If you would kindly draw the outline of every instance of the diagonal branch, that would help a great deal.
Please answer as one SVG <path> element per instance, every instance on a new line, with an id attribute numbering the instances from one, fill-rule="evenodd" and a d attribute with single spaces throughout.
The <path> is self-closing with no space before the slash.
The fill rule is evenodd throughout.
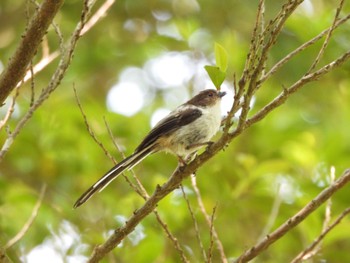
<path id="1" fill-rule="evenodd" d="M 197 185 L 196 176 L 191 176 L 191 181 L 197 200 L 198 205 L 200 210 L 204 217 L 206 221 L 206 222 L 211 229 L 212 236 L 216 243 L 217 249 L 220 255 L 220 258 L 222 263 L 226 263 L 228 262 L 227 258 L 225 254 L 223 245 L 219 237 L 215 227 L 211 225 L 211 221 L 210 217 L 206 211 L 201 194 Z"/>
<path id="2" fill-rule="evenodd" d="M 22 228 L 12 239 L 8 241 L 4 248 L 4 250 L 6 250 L 10 248 L 23 238 L 28 231 L 29 230 L 38 214 L 39 209 L 41 206 L 46 190 L 46 185 L 43 185 L 40 191 L 40 193 L 39 198 L 32 211 L 31 215 L 28 219 L 27 221 Z M 0 261 L 1 263 L 1 259 Z"/>
<path id="3" fill-rule="evenodd" d="M 249 119 L 247 120 L 246 125 L 249 126 L 257 122 L 262 119 L 270 112 L 285 102 L 289 96 L 297 91 L 306 84 L 310 82 L 318 80 L 321 77 L 325 75 L 335 68 L 342 65 L 350 59 L 350 50 L 339 57 L 339 58 L 324 66 L 320 69 L 312 73 L 306 75 L 297 81 L 287 89 L 285 89 L 273 100 L 263 108 L 257 113 Z"/>
<path id="4" fill-rule="evenodd" d="M 85 25 L 80 34 L 80 36 L 82 36 L 88 32 L 89 30 L 95 26 L 97 22 L 107 15 L 108 10 L 111 8 L 115 1 L 116 0 L 106 0 L 95 13 L 91 17 L 85 24 Z M 34 66 L 32 71 L 28 70 L 25 75 L 23 79 L 24 83 L 28 81 L 31 77 L 41 71 L 53 61 L 60 55 L 60 50 L 56 50 L 50 53 L 46 52 L 38 63 Z M 59 32 L 58 27 L 53 24 L 54 27 L 57 32 Z M 63 40 L 63 39 L 59 33 L 59 40 Z"/>
<path id="5" fill-rule="evenodd" d="M 350 180 L 350 169 L 347 169 L 340 178 L 324 190 L 297 213 L 289 219 L 278 228 L 274 231 L 268 235 L 261 241 L 256 244 L 245 252 L 234 261 L 240 263 L 247 262 L 254 258 L 283 236 L 289 231 L 295 227 L 301 222 L 310 214 L 323 204 L 327 200 L 334 194 L 347 184 Z"/>
<path id="6" fill-rule="evenodd" d="M 344 4 L 344 0 L 340 0 L 339 6 L 338 7 L 336 11 L 335 18 L 334 16 L 333 22 L 330 28 L 327 33 L 325 40 L 317 56 L 311 66 L 308 72 L 309 73 L 313 71 L 315 69 L 323 55 L 328 45 L 333 32 L 336 27 L 336 22 L 339 20 L 339 16 Z"/>
<path id="7" fill-rule="evenodd" d="M 0 162 L 10 148 L 14 141 L 14 140 L 18 135 L 27 122 L 30 120 L 34 113 L 50 95 L 59 85 L 65 74 L 71 62 L 75 48 L 80 37 L 80 33 L 86 22 L 91 9 L 95 1 L 89 0 L 85 0 L 83 8 L 81 15 L 80 21 L 77 26 L 71 37 L 68 45 L 61 57 L 59 64 L 49 83 L 46 88 L 43 89 L 39 97 L 30 107 L 26 113 L 16 126 L 13 132 L 6 139 L 0 152 Z"/>
<path id="8" fill-rule="evenodd" d="M 313 45 L 314 44 L 328 33 L 333 28 L 333 31 L 341 25 L 348 21 L 350 18 L 350 13 L 343 18 L 337 21 L 335 25 L 333 26 L 333 25 L 327 29 L 323 31 L 313 38 L 308 41 L 304 43 L 279 61 L 265 74 L 260 78 L 259 83 L 260 84 L 264 82 L 269 78 L 279 69 L 289 61 L 296 55 L 300 53 L 300 52 Z"/>
<path id="9" fill-rule="evenodd" d="M 41 5 L 37 12 L 31 21 L 15 53 L 11 58 L 8 65 L 0 76 L 0 106 L 10 93 L 22 79 L 33 57 L 34 56 L 43 37 L 46 33 L 48 28 L 64 1 L 65 0 L 45 0 Z"/>
<path id="10" fill-rule="evenodd" d="M 349 214 L 350 214 L 350 207 L 349 207 L 343 211 L 337 218 L 333 223 L 323 230 L 320 236 L 314 240 L 314 242 L 307 248 L 294 258 L 291 262 L 291 263 L 295 263 L 303 261 L 304 259 L 308 259 L 305 257 L 309 256 L 309 253 L 312 253 L 316 247 L 316 246 L 320 244 L 320 243 L 331 230 L 338 225 L 339 225 L 342 219 Z"/>

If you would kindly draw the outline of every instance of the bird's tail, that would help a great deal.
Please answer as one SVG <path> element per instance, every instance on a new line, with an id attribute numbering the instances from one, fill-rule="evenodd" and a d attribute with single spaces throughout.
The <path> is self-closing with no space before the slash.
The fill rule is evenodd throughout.
<path id="1" fill-rule="evenodd" d="M 126 169 L 130 169 L 136 165 L 146 157 L 153 152 L 152 146 L 147 148 L 139 152 L 137 152 L 126 158 L 119 163 L 117 164 L 102 177 L 84 193 L 81 196 L 75 203 L 73 207 L 76 208 L 80 206 L 88 200 L 94 194 L 98 191 L 102 191 L 107 185 Z"/>

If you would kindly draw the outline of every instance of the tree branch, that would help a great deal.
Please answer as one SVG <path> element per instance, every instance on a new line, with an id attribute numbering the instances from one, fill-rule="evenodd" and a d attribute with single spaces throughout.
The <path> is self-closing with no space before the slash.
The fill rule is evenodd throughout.
<path id="1" fill-rule="evenodd" d="M 65 0 L 44 0 L 40 7 L 31 21 L 15 53 L 11 58 L 7 66 L 0 76 L 0 106 L 11 92 L 22 79 L 33 57 L 34 56 L 43 37 L 46 33 L 48 28 L 56 14 Z"/>
<path id="2" fill-rule="evenodd" d="M 256 244 L 236 259 L 235 261 L 240 263 L 247 262 L 259 255 L 262 251 L 266 249 L 272 244 L 278 240 L 288 232 L 295 227 L 320 206 L 334 194 L 347 184 L 350 180 L 350 169 L 347 169 L 340 178 L 324 190 L 316 197 L 303 208 L 299 212 L 289 219 L 278 228 L 274 231 L 268 235 L 261 241 Z"/>
<path id="3" fill-rule="evenodd" d="M 95 1 L 89 0 L 85 0 L 81 15 L 80 21 L 75 29 L 65 50 L 61 57 L 59 64 L 49 83 L 46 88 L 43 89 L 38 99 L 30 107 L 26 113 L 18 123 L 15 128 L 13 132 L 7 137 L 0 152 L 0 162 L 13 143 L 14 140 L 18 135 L 27 122 L 30 120 L 34 113 L 50 95 L 59 85 L 64 76 L 66 71 L 70 65 L 76 45 L 80 37 L 80 33 L 87 19 L 91 9 Z"/>
<path id="4" fill-rule="evenodd" d="M 114 4 L 115 0 L 106 0 L 95 13 L 91 17 L 85 24 L 85 25 L 80 34 L 80 36 L 82 36 L 87 33 L 90 29 L 94 27 L 98 21 L 99 21 L 104 17 L 105 17 L 108 11 L 111 7 Z M 60 53 L 58 49 L 50 53 L 48 52 L 43 52 L 43 56 L 39 62 L 34 66 L 32 72 L 28 69 L 23 79 L 24 83 L 28 81 L 33 75 L 35 75 L 42 70 L 58 57 Z M 63 39 L 60 34 L 58 28 L 54 23 L 53 25 L 55 29 L 58 33 L 59 39 Z"/>
<path id="5" fill-rule="evenodd" d="M 12 239 L 8 241 L 4 248 L 4 250 L 6 250 L 10 248 L 23 238 L 26 233 L 27 233 L 34 221 L 37 216 L 39 209 L 41 206 L 46 190 L 46 185 L 43 185 L 40 191 L 39 199 L 38 200 L 32 211 L 31 215 L 28 219 L 27 221 L 22 228 Z"/>
<path id="6" fill-rule="evenodd" d="M 320 236 L 314 240 L 314 242 L 307 248 L 303 251 L 295 258 L 290 262 L 293 263 L 297 263 L 307 259 L 311 257 L 310 253 L 313 253 L 317 245 L 321 244 L 320 243 L 331 230 L 338 225 L 339 225 L 342 219 L 349 214 L 350 214 L 350 207 L 349 207 L 343 211 L 337 218 L 333 223 L 323 230 Z"/>
<path id="7" fill-rule="evenodd" d="M 194 227 L 196 235 L 196 238 L 200 249 L 203 257 L 203 261 L 205 262 L 209 261 L 207 259 L 207 256 L 204 248 L 203 243 L 201 239 L 198 223 L 195 216 L 189 200 L 183 186 L 181 184 L 180 186 L 181 190 L 184 198 L 187 204 L 188 209 L 190 213 Z"/>
<path id="8" fill-rule="evenodd" d="M 219 252 L 221 261 L 222 263 L 226 263 L 228 262 L 227 258 L 225 254 L 223 245 L 219 237 L 214 225 L 211 225 L 211 221 L 210 217 L 206 211 L 203 200 L 196 181 L 196 176 L 192 175 L 194 176 L 191 176 L 191 183 L 195 193 L 199 207 L 199 208 L 205 219 L 207 224 L 211 230 L 212 235 L 216 243 L 217 248 Z"/>

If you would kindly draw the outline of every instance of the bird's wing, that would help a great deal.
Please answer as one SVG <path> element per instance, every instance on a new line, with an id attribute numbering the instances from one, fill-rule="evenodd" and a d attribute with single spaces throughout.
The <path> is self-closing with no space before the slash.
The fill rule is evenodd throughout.
<path id="1" fill-rule="evenodd" d="M 140 144 L 135 151 L 135 153 L 141 151 L 146 148 L 153 144 L 161 136 L 165 136 L 172 132 L 176 131 L 181 127 L 193 122 L 194 121 L 199 118 L 202 114 L 201 110 L 197 108 L 186 108 L 181 111 L 181 108 L 171 114 L 170 114 L 159 122 L 149 133 L 143 140 Z"/>

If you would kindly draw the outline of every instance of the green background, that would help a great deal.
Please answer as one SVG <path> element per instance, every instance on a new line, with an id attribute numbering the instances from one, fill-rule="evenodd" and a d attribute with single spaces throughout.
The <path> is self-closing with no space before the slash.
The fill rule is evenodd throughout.
<path id="1" fill-rule="evenodd" d="M 23 239 L 7 252 L 14 262 L 29 260 L 36 249 L 44 257 L 51 254 L 52 262 L 84 262 L 96 244 L 100 244 L 138 208 L 143 204 L 143 200 L 130 187 L 122 176 L 78 210 L 71 209 L 75 200 L 114 164 L 88 134 L 74 96 L 74 85 L 94 134 L 118 161 L 122 156 L 113 144 L 104 123 L 106 119 L 118 143 L 126 154 L 130 154 L 149 130 L 152 113 L 161 107 L 171 109 L 176 106 L 167 96 L 188 95 L 200 89 L 191 79 L 179 86 L 160 87 L 148 85 L 150 96 L 141 110 L 131 117 L 111 112 L 106 105 L 106 97 L 111 87 L 118 82 L 121 72 L 128 67 L 136 67 L 145 72 L 146 63 L 170 51 L 188 55 L 194 61 L 200 57 L 213 62 L 214 42 L 220 43 L 228 52 L 227 86 L 232 86 L 233 74 L 240 76 L 245 62 L 256 15 L 257 1 L 147 1 L 125 0 L 116 2 L 105 17 L 92 28 L 79 42 L 71 65 L 60 86 L 35 114 L 19 135 L 0 165 L 0 247 L 18 232 L 30 216 L 43 183 L 48 187 L 37 217 Z M 216 205 L 215 226 L 228 258 L 235 258 L 256 242 L 268 222 L 273 204 L 276 200 L 281 202 L 271 231 L 293 215 L 330 183 L 330 169 L 334 166 L 338 177 L 349 165 L 350 143 L 349 73 L 350 63 L 346 64 L 319 81 L 309 84 L 289 98 L 287 102 L 234 140 L 229 146 L 201 167 L 197 173 L 197 182 L 208 214 Z M 152 214 L 142 221 L 140 227 L 106 258 L 104 262 L 179 262 L 181 258 Z M 313 11 L 307 11 L 307 7 L 300 7 L 289 19 L 268 59 L 268 68 L 294 49 L 326 28 L 332 23 L 338 1 L 318 1 L 309 2 Z M 179 241 L 191 262 L 203 262 L 190 213 L 180 191 L 176 191 L 160 202 L 158 211 L 172 233 Z M 259 257 L 257 262 L 288 262 L 316 238 L 321 232 L 325 212 L 324 205 L 297 227 L 273 245 Z M 289 62 L 257 92 L 251 114 L 259 110 L 279 93 L 300 78 L 311 65 L 323 42 L 319 42 Z M 1 0 L 0 5 L 0 61 L 4 66 L 15 50 L 25 27 L 26 1 Z M 326 237 L 314 262 L 350 262 L 350 222 L 348 217 Z M 165 182 L 177 165 L 175 157 L 160 153 L 148 158 L 133 170 L 150 194 L 156 186 Z M 66 40 L 80 17 L 81 1 L 66 1 L 55 19 Z M 348 23 L 336 30 L 320 65 L 330 62 L 349 49 L 350 28 Z M 190 181 L 186 179 L 184 185 L 198 223 L 202 241 L 206 250 L 210 244 L 210 230 L 200 212 Z M 31 94 L 29 82 L 21 88 L 16 111 L 9 123 L 10 130 L 14 128 L 29 106 Z M 332 206 L 333 219 L 347 207 L 349 202 L 349 189 L 346 187 L 334 196 Z M 35 91 L 36 97 L 47 84 L 57 65 L 56 60 L 35 77 Z M 266 1 L 266 20 L 272 18 L 282 5 L 281 1 Z M 51 52 L 58 48 L 57 36 L 51 26 L 47 35 Z M 159 29 L 162 25 L 177 29 L 177 37 L 159 34 Z M 219 255 L 214 245 L 212 262 L 218 262 Z M 350 11 L 350 4 L 346 2 L 341 17 Z M 7 131 L 1 130 L 0 143 L 5 141 Z M 157 13 L 167 17 L 167 21 L 157 20 Z M 39 61 L 42 53 L 40 49 L 34 62 Z M 203 67 L 201 76 L 208 79 Z M 126 26 L 128 22 L 134 26 L 131 30 Z M 200 35 L 193 44 L 194 34 Z M 103 2 L 98 1 L 94 10 Z"/>

